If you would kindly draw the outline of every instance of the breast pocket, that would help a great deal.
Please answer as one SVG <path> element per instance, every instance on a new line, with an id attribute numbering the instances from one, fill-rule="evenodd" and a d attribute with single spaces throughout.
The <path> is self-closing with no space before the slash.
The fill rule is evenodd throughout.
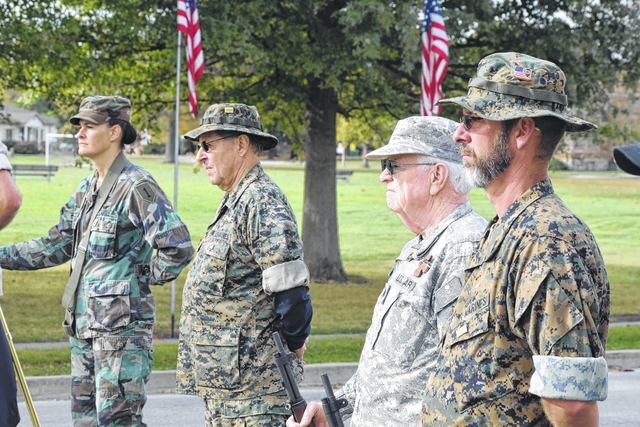
<path id="1" fill-rule="evenodd" d="M 195 325 L 192 331 L 194 354 L 196 362 L 195 379 L 196 383 L 199 387 L 225 389 L 232 389 L 240 383 L 239 349 L 239 330 L 230 328 L 219 328 L 202 325 Z"/>
<path id="2" fill-rule="evenodd" d="M 95 283 L 89 285 L 87 309 L 90 321 L 89 328 L 95 331 L 108 332 L 123 328 L 129 324 L 131 311 L 130 302 L 130 285 L 129 281 L 122 281 L 108 280 Z"/>
<path id="3" fill-rule="evenodd" d="M 118 221 L 117 214 L 110 212 L 101 211 L 97 215 L 91 227 L 91 232 L 89 239 L 87 250 L 87 255 L 95 259 L 110 259 L 115 257 L 117 253 L 116 248 L 117 223 Z"/>
<path id="4" fill-rule="evenodd" d="M 200 272 L 197 282 L 197 286 L 206 292 L 212 295 L 224 295 L 224 286 L 227 270 L 227 259 L 230 247 L 228 239 L 223 236 L 219 237 L 216 235 L 224 233 L 216 233 L 212 239 L 204 244 L 200 249 L 195 263 L 193 269 Z"/>
<path id="5" fill-rule="evenodd" d="M 452 330 L 445 343 L 457 357 L 456 363 L 452 367 L 457 409 L 461 412 L 480 404 L 497 398 L 513 391 L 512 383 L 506 371 L 500 365 L 502 361 L 494 359 L 495 349 L 494 332 L 490 325 L 490 309 L 487 296 L 485 304 L 476 305 L 477 309 L 465 315 L 462 319 Z"/>

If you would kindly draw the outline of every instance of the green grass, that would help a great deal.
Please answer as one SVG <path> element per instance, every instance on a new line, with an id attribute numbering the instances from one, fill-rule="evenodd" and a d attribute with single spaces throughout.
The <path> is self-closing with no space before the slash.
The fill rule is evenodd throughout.
<path id="1" fill-rule="evenodd" d="M 355 170 L 350 183 L 337 181 L 337 199 L 341 256 L 350 282 L 346 285 L 312 283 L 311 291 L 315 312 L 312 327 L 313 334 L 365 332 L 369 325 L 373 307 L 396 257 L 403 245 L 412 235 L 385 205 L 385 186 L 379 182 L 379 165 L 373 161 L 370 169 L 361 168 L 359 160 L 352 160 L 344 167 Z M 562 172 L 551 175 L 555 190 L 573 211 L 587 223 L 594 232 L 604 256 L 611 284 L 612 315 L 640 315 L 640 229 L 637 225 L 640 212 L 640 179 L 626 179 L 615 173 L 591 173 L 587 179 L 576 177 L 577 173 Z M 65 336 L 60 326 L 63 316 L 60 299 L 68 277 L 69 266 L 62 266 L 31 272 L 4 271 L 4 295 L 0 300 L 15 342 L 64 340 Z M 17 183 L 23 195 L 23 205 L 14 222 L 0 233 L 0 244 L 7 244 L 46 235 L 50 227 L 57 223 L 60 208 L 68 199 L 81 179 L 91 173 L 87 168 L 61 167 L 50 183 L 39 177 L 18 177 Z M 210 184 L 202 171 L 195 173 L 194 165 L 181 163 L 179 169 L 178 211 L 189 227 L 195 245 L 200 240 L 213 216 L 223 193 Z M 289 199 L 301 225 L 302 219 L 304 168 L 299 164 L 282 166 L 265 166 L 266 171 L 282 188 Z M 133 161 L 150 171 L 173 202 L 174 165 L 163 163 L 160 156 L 131 157 Z M 170 305 L 171 285 L 154 288 L 158 311 L 157 335 L 168 336 L 170 328 Z M 474 209 L 489 219 L 495 213 L 482 190 L 474 190 L 470 196 Z M 638 342 L 612 332 L 609 342 L 610 348 L 640 348 Z M 181 293 L 186 271 L 177 279 L 176 300 L 176 325 L 180 314 Z M 14 163 L 44 163 L 43 157 L 22 155 L 11 158 Z M 156 354 L 157 367 L 161 356 L 159 350 Z M 308 355 L 309 362 L 313 356 L 311 350 Z"/>
<path id="2" fill-rule="evenodd" d="M 306 363 L 353 362 L 358 362 L 365 340 L 365 336 L 355 336 L 353 337 L 314 337 L 308 344 L 304 358 Z M 70 362 L 70 348 L 52 348 L 50 349 L 23 349 L 17 350 L 18 358 L 21 364 L 25 376 L 60 375 L 69 375 L 71 371 Z M 169 343 L 155 343 L 154 348 L 154 370 L 175 370 L 176 366 L 178 345 Z"/>

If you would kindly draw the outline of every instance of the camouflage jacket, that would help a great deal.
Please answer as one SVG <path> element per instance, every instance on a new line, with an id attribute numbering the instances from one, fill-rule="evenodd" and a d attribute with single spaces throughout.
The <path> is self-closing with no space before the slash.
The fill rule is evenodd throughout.
<path id="1" fill-rule="evenodd" d="M 466 203 L 442 221 L 425 237 L 417 236 L 406 244 L 397 258 L 386 285 L 378 299 L 356 374 L 344 385 L 344 393 L 354 410 L 351 422 L 352 427 L 375 426 L 414 426 L 420 417 L 425 384 L 434 365 L 443 331 L 462 286 L 464 269 L 487 225 L 487 221 L 471 209 L 470 203 Z M 431 265 L 428 270 L 422 274 L 419 263 L 430 257 L 423 265 Z"/>
<path id="2" fill-rule="evenodd" d="M 155 323 L 155 302 L 149 286 L 163 284 L 174 279 L 190 261 L 194 252 L 188 229 L 174 210 L 166 196 L 149 173 L 134 164 L 128 163 L 93 222 L 86 252 L 85 262 L 76 293 L 75 318 L 77 337 L 83 339 L 119 332 L 129 328 L 150 327 Z M 87 232 L 97 194 L 96 186 L 97 172 L 82 181 L 67 203 L 61 208 L 59 224 L 50 229 L 48 236 L 16 244 L 0 247 L 0 267 L 13 270 L 33 270 L 60 265 L 74 258 L 74 230 L 78 231 L 77 242 Z"/>
<path id="3" fill-rule="evenodd" d="M 501 218 L 495 218 L 484 236 L 465 273 L 465 286 L 456 304 L 436 368 L 428 383 L 422 418 L 424 426 L 506 426 L 549 426 L 541 405 L 541 397 L 571 400 L 603 400 L 606 396 L 607 371 L 604 356 L 609 320 L 609 285 L 602 256 L 591 232 L 585 224 L 571 212 L 553 192 L 549 179 L 536 184 L 513 203 Z"/>
<path id="4" fill-rule="evenodd" d="M 285 196 L 258 164 L 245 175 L 230 194 L 225 194 L 213 221 L 199 245 L 183 291 L 177 373 L 177 389 L 179 393 L 199 395 L 206 399 L 221 400 L 231 415 L 248 414 L 254 407 L 246 403 L 247 399 L 258 399 L 263 410 L 266 403 L 275 411 L 284 415 L 290 413 L 284 406 L 286 398 L 280 397 L 271 402 L 267 395 L 283 391 L 283 387 L 273 356 L 277 350 L 271 334 L 276 331 L 281 332 L 282 324 L 274 302 L 275 293 L 265 291 L 266 272 L 288 265 L 302 264 L 303 248 L 294 214 Z M 288 284 L 307 294 L 308 272 L 306 282 Z M 302 366 L 297 358 L 293 363 L 295 371 L 301 376 Z M 310 315 L 299 322 L 310 322 Z"/>

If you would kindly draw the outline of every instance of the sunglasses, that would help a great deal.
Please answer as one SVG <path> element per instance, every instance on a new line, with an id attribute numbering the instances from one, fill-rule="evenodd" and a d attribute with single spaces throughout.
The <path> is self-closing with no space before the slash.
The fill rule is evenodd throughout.
<path id="1" fill-rule="evenodd" d="M 484 120 L 484 119 L 480 117 L 476 117 L 465 115 L 463 115 L 460 119 L 460 123 L 464 126 L 467 131 L 470 131 L 475 121 Z"/>
<path id="2" fill-rule="evenodd" d="M 216 139 L 208 141 L 202 141 L 197 145 L 198 151 L 201 147 L 206 152 L 208 152 L 211 145 L 216 142 L 219 141 L 232 138 L 235 138 L 235 136 L 225 136 L 227 137 L 223 137 Z"/>
<path id="3" fill-rule="evenodd" d="M 411 166 L 424 165 L 434 165 L 437 163 L 417 163 L 413 164 L 407 163 L 402 164 L 390 159 L 382 159 L 381 162 L 381 168 L 384 173 L 385 169 L 389 171 L 390 175 L 394 175 L 401 167 Z"/>

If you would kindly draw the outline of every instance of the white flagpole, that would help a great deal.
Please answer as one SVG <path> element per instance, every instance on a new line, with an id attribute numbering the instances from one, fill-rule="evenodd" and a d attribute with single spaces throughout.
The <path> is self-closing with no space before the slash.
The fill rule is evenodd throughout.
<path id="1" fill-rule="evenodd" d="M 180 122 L 179 118 L 180 114 L 180 81 L 181 59 L 181 32 L 178 31 L 177 51 L 176 82 L 175 115 L 175 123 L 174 128 L 175 132 L 174 149 L 174 208 L 177 212 L 178 206 L 178 173 L 179 139 L 179 128 Z M 171 338 L 174 338 L 176 298 L 176 281 L 173 279 L 171 286 Z"/>

